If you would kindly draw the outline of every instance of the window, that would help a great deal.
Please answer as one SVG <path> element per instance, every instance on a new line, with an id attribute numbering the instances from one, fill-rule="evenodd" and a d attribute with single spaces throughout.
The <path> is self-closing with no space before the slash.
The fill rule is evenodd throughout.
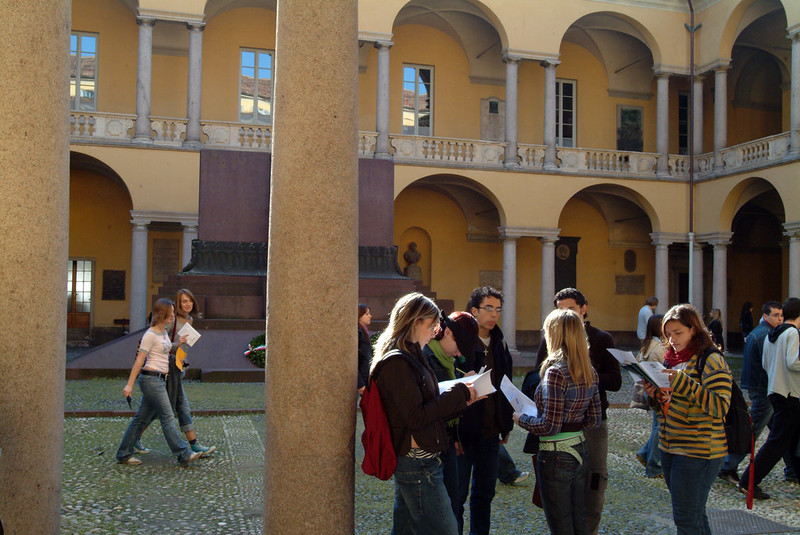
<path id="1" fill-rule="evenodd" d="M 564 80 L 556 80 L 556 145 L 563 147 L 575 147 L 575 111 L 576 81 Z"/>
<path id="2" fill-rule="evenodd" d="M 90 317 L 92 300 L 93 280 L 93 260 L 70 259 L 68 263 L 67 275 L 68 281 L 67 291 L 68 295 L 67 308 L 67 328 L 85 328 L 90 326 Z"/>
<path id="3" fill-rule="evenodd" d="M 79 32 L 72 32 L 70 42 L 70 106 L 71 110 L 92 111 L 97 110 L 97 45 L 98 35 Z"/>
<path id="4" fill-rule="evenodd" d="M 273 52 L 255 49 L 241 49 L 240 53 L 239 108 L 239 121 L 245 123 L 272 124 L 272 104 L 273 86 L 272 81 L 273 59 Z"/>
<path id="5" fill-rule="evenodd" d="M 402 115 L 402 133 L 406 135 L 415 135 L 428 136 L 432 135 L 432 102 L 433 80 L 433 67 L 410 65 L 404 65 L 403 74 Z"/>
<path id="6" fill-rule="evenodd" d="M 688 149 L 689 119 L 689 92 L 679 92 L 678 98 L 679 100 L 678 125 L 678 137 L 679 155 L 689 155 Z"/>

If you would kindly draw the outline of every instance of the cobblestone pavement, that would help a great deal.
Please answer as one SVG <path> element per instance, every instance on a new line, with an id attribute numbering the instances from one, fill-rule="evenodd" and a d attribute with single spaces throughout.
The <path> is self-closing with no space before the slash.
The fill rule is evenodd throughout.
<path id="1" fill-rule="evenodd" d="M 265 426 L 263 414 L 195 417 L 195 427 L 201 442 L 220 448 L 210 458 L 198 460 L 188 468 L 178 468 L 156 423 L 145 435 L 145 442 L 154 452 L 140 457 L 144 463 L 139 466 L 117 465 L 113 457 L 129 418 L 67 418 L 65 422 L 65 448 L 63 472 L 61 529 L 63 534 L 149 534 L 159 532 L 179 534 L 261 534 Z M 610 479 L 600 532 L 606 534 L 674 534 L 668 493 L 663 481 L 647 479 L 633 454 L 646 439 L 650 428 L 649 415 L 639 409 L 610 409 L 609 414 L 610 449 L 609 458 Z M 355 533 L 390 533 L 394 484 L 365 476 L 359 467 L 363 454 L 360 443 L 360 418 L 355 440 L 356 497 L 355 502 Z M 531 504 L 532 478 L 515 487 L 498 485 L 492 513 L 493 534 L 547 533 L 542 511 Z M 775 499 L 755 503 L 752 513 L 800 529 L 800 486 L 783 482 L 781 470 L 774 470 L 761 486 Z M 229 397 L 237 400 L 235 405 L 263 406 L 263 386 L 231 384 L 208 388 L 200 383 L 190 385 L 188 396 L 195 407 L 224 406 Z M 103 400 L 106 393 L 117 398 L 122 381 L 68 381 L 67 398 L 73 410 L 98 403 L 117 403 Z M 709 510 L 746 510 L 744 497 L 720 480 L 714 484 L 708 504 Z M 517 428 L 512 434 L 508 448 L 521 470 L 530 470 L 530 457 L 521 452 L 525 434 Z M 611 402 L 624 403 L 626 394 L 620 391 Z M 315 477 L 313 465 L 308 472 L 309 479 Z"/>

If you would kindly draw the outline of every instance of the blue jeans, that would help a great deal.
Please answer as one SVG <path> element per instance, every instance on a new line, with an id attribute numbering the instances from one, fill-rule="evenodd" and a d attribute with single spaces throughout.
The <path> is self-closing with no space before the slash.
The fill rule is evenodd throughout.
<path id="1" fill-rule="evenodd" d="M 513 460 L 504 445 L 499 445 L 498 466 L 498 478 L 502 484 L 513 484 L 521 472 L 517 468 Z"/>
<path id="2" fill-rule="evenodd" d="M 168 398 L 165 380 L 155 376 L 145 375 L 140 375 L 138 381 L 142 394 L 141 405 L 126 430 L 116 455 L 117 461 L 123 461 L 133 455 L 133 447 L 136 441 L 147 426 L 155 417 L 159 418 L 164 436 L 173 454 L 177 456 L 179 463 L 183 464 L 187 462 L 192 453 L 187 442 L 181 438 L 180 434 L 175 425 L 175 420 Z"/>
<path id="3" fill-rule="evenodd" d="M 455 518 L 459 496 L 458 473 L 458 459 L 455 447 L 452 442 L 446 451 L 441 454 L 443 481 L 448 494 L 453 512 Z"/>
<path id="4" fill-rule="evenodd" d="M 176 402 L 176 411 L 180 428 L 183 433 L 186 433 L 193 430 L 193 422 L 191 416 L 191 409 L 183 387 L 183 383 L 181 383 L 181 387 Z M 156 417 L 154 413 L 149 421 L 146 423 L 145 427 L 149 426 Z M 185 378 L 185 370 L 181 372 L 181 379 Z"/>
<path id="5" fill-rule="evenodd" d="M 456 511 L 459 533 L 463 533 L 463 520 L 464 506 L 468 493 L 470 498 L 470 535 L 488 535 L 490 527 L 491 503 L 495 494 L 495 489 L 498 472 L 499 441 L 497 437 L 489 438 L 484 438 L 474 445 L 464 449 L 464 454 L 458 457 L 459 485 L 459 494 L 458 507 Z"/>
<path id="6" fill-rule="evenodd" d="M 751 404 L 750 408 L 750 412 L 753 428 L 754 439 L 757 441 L 761 433 L 771 419 L 773 412 L 772 404 L 767 396 L 766 390 L 762 389 L 749 389 L 748 392 Z M 731 454 L 727 455 L 721 469 L 724 472 L 734 472 L 738 475 L 738 465 L 749 455 L 745 454 Z"/>
<path id="7" fill-rule="evenodd" d="M 439 458 L 425 459 L 415 459 L 404 456 L 399 458 L 394 476 L 395 482 L 395 496 L 392 535 L 416 534 L 421 535 L 457 535 L 457 525 L 442 477 L 442 464 Z"/>
<path id="8" fill-rule="evenodd" d="M 659 446 L 659 425 L 655 411 L 650 411 L 652 418 L 651 433 L 647 441 L 638 451 L 638 455 L 646 460 L 645 475 L 649 477 L 657 477 L 663 473 L 660 462 L 661 456 L 661 452 Z"/>
<path id="9" fill-rule="evenodd" d="M 588 469 L 586 441 L 572 447 L 581 456 L 581 463 L 571 453 L 559 451 L 540 450 L 537 455 L 537 467 L 541 496 L 546 520 L 552 534 L 588 534 L 589 530 L 586 520 L 584 499 L 585 483 Z"/>
<path id="10" fill-rule="evenodd" d="M 661 460 L 665 481 L 670 493 L 673 512 L 673 520 L 676 526 L 678 535 L 710 535 L 711 531 L 706 513 L 706 504 L 711 487 L 716 478 L 724 458 L 710 459 L 703 459 L 673 454 L 661 451 Z"/>

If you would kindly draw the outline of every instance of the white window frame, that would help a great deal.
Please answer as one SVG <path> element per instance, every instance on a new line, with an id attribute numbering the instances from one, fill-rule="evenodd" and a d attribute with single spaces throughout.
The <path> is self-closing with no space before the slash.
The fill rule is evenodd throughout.
<path id="1" fill-rule="evenodd" d="M 401 91 L 401 130 L 404 135 L 414 135 L 433 136 L 434 130 L 433 120 L 434 110 L 434 89 L 435 85 L 434 80 L 434 67 L 430 65 L 404 63 L 403 67 Z M 420 96 L 416 82 L 419 78 L 419 72 L 421 68 L 430 71 L 429 94 L 428 101 L 429 107 L 428 111 L 429 115 L 428 133 L 420 134 L 420 127 L 419 123 L 420 111 L 420 106 L 419 102 Z M 408 128 L 403 124 L 405 113 L 408 111 L 404 104 L 404 99 L 402 93 L 405 93 L 405 70 L 408 68 L 413 68 L 415 72 L 414 106 L 413 110 L 414 118 L 413 132 L 408 132 Z"/>
<path id="2" fill-rule="evenodd" d="M 244 47 L 240 47 L 239 52 L 238 87 L 237 110 L 239 123 L 271 125 L 274 117 L 274 85 L 275 63 L 275 50 Z M 242 66 L 243 54 L 244 52 L 254 53 L 254 66 L 253 109 L 252 118 L 248 120 L 242 118 L 242 102 L 244 97 L 242 93 Z M 259 67 L 259 54 L 268 54 L 270 57 L 270 87 L 269 104 L 270 112 L 267 116 L 267 121 L 259 121 L 258 104 L 259 96 L 258 87 L 259 79 L 258 75 Z"/>
<path id="3" fill-rule="evenodd" d="M 70 73 L 70 85 L 75 82 L 75 95 L 70 95 L 70 109 L 74 111 L 97 111 L 99 62 L 99 34 L 90 32 L 72 31 L 70 41 L 74 36 L 77 40 L 76 53 L 77 59 L 75 63 L 75 70 Z M 91 101 L 92 103 L 90 108 L 81 108 L 80 104 L 81 100 L 81 56 L 83 39 L 87 37 L 93 38 L 95 42 L 94 59 L 95 57 L 94 70 L 94 91 Z M 72 43 L 70 42 L 70 58 L 72 55 Z"/>
<path id="4" fill-rule="evenodd" d="M 556 145 L 560 147 L 572 148 L 577 146 L 577 80 L 557 79 L 556 82 Z M 572 124 L 572 137 L 564 137 L 564 123 L 563 119 L 564 111 L 564 96 L 563 87 L 569 84 L 572 88 Z"/>

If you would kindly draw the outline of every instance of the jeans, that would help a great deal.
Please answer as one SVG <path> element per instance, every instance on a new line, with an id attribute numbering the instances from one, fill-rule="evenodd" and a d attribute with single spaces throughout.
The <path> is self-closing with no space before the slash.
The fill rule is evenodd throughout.
<path id="1" fill-rule="evenodd" d="M 175 425 L 175 421 L 167 393 L 165 380 L 155 376 L 145 375 L 140 375 L 138 381 L 142 394 L 141 405 L 126 430 L 116 455 L 117 461 L 123 461 L 133 455 L 133 446 L 145 428 L 155 417 L 159 418 L 164 436 L 173 454 L 177 456 L 179 463 L 183 464 L 187 462 L 192 453 L 187 442 L 181 438 L 180 434 Z"/>
<path id="2" fill-rule="evenodd" d="M 757 440 L 763 430 L 767 425 L 773 413 L 772 405 L 768 397 L 765 389 L 749 389 L 748 392 L 751 404 L 750 409 L 750 413 L 753 426 L 753 431 L 754 439 Z M 738 467 L 742 460 L 749 455 L 745 454 L 728 454 L 722 466 L 721 471 L 738 473 Z"/>
<path id="3" fill-rule="evenodd" d="M 395 496 L 392 535 L 416 534 L 421 535 L 457 535 L 457 525 L 442 477 L 442 463 L 439 458 L 417 459 L 404 456 L 399 458 L 394 476 L 395 480 Z"/>
<path id="4" fill-rule="evenodd" d="M 586 520 L 590 534 L 597 534 L 602 514 L 606 489 L 608 482 L 607 458 L 608 450 L 608 433 L 607 420 L 602 420 L 601 424 L 594 428 L 587 428 L 583 430 L 588 451 L 586 478 L 586 484 L 584 492 Z"/>
<path id="5" fill-rule="evenodd" d="M 502 484 L 513 484 L 517 478 L 521 473 L 517 468 L 513 460 L 504 445 L 500 444 L 499 446 L 498 465 L 498 478 Z"/>
<path id="6" fill-rule="evenodd" d="M 724 458 L 710 459 L 705 459 L 673 454 L 661 451 L 661 459 L 665 482 L 670 492 L 673 512 L 673 520 L 676 526 L 678 535 L 710 535 L 711 531 L 706 513 L 706 504 L 711 487 L 716 478 Z"/>
<path id="7" fill-rule="evenodd" d="M 657 477 L 663 473 L 660 462 L 661 452 L 659 448 L 659 425 L 655 411 L 650 411 L 652 418 L 651 433 L 648 439 L 638 451 L 638 455 L 646 459 L 645 474 L 648 477 Z"/>
<path id="8" fill-rule="evenodd" d="M 541 496 L 546 520 L 552 534 L 560 535 L 571 534 L 588 534 L 589 530 L 586 521 L 584 498 L 585 484 L 587 469 L 587 447 L 585 441 L 572 447 L 580 456 L 583 461 L 579 462 L 570 452 L 558 451 L 540 450 L 537 455 L 537 467 Z"/>
<path id="9" fill-rule="evenodd" d="M 769 395 L 769 399 L 772 404 L 774 412 L 770 424 L 770 430 L 767 440 L 759 450 L 755 457 L 755 466 L 754 481 L 757 486 L 787 451 L 794 453 L 800 438 L 800 428 L 797 424 L 800 419 L 800 399 L 792 397 L 787 398 L 775 393 Z M 740 478 L 740 486 L 747 487 L 750 467 L 749 465 Z M 800 473 L 800 457 L 792 455 L 791 461 L 796 473 Z"/>
<path id="10" fill-rule="evenodd" d="M 181 383 L 181 387 L 176 402 L 176 411 L 180 428 L 183 433 L 186 433 L 193 430 L 193 422 L 191 416 L 191 409 L 183 387 L 183 383 Z M 145 423 L 145 427 L 149 426 L 156 417 L 154 413 L 149 421 Z M 185 370 L 181 372 L 181 379 L 185 378 Z"/>
<path id="11" fill-rule="evenodd" d="M 459 497 L 458 472 L 458 459 L 455 447 L 452 442 L 448 449 L 441 454 L 442 468 L 442 475 L 445 488 L 450 499 L 454 517 L 457 515 L 457 505 Z"/>
<path id="12" fill-rule="evenodd" d="M 498 472 L 498 463 L 499 441 L 497 437 L 481 439 L 478 443 L 470 447 L 464 448 L 464 454 L 458 457 L 458 471 L 459 497 L 456 517 L 458 524 L 459 533 L 463 533 L 463 520 L 464 506 L 468 493 L 470 497 L 470 535 L 488 535 L 490 527 L 491 503 L 495 494 L 495 489 Z"/>

